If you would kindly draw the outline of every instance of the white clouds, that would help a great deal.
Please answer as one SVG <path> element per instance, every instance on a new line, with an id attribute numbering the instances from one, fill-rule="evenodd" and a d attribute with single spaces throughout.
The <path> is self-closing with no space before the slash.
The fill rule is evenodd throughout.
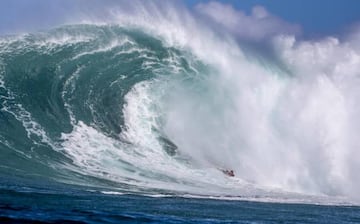
<path id="1" fill-rule="evenodd" d="M 261 6 L 255 6 L 254 8 L 253 6 L 252 12 L 252 16 L 257 19 L 265 19 L 270 16 L 269 15 L 269 14 L 265 8 Z"/>
<path id="2" fill-rule="evenodd" d="M 271 14 L 262 6 L 255 6 L 252 10 L 251 15 L 247 15 L 243 11 L 235 9 L 230 5 L 224 4 L 217 2 L 210 2 L 208 3 L 202 3 L 197 5 L 196 8 L 199 13 L 224 26 L 231 32 L 243 38 L 255 40 L 261 40 L 270 36 L 273 36 L 277 34 L 290 34 L 297 35 L 302 31 L 298 25 L 290 24 Z"/>

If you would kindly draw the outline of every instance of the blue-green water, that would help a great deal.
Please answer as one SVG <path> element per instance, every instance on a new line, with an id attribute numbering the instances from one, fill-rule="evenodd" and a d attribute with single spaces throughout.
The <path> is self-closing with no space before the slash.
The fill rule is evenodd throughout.
<path id="1" fill-rule="evenodd" d="M 338 87 L 323 77 L 302 79 L 297 69 L 253 52 L 251 47 L 243 49 L 241 44 L 216 38 L 202 39 L 206 47 L 197 39 L 186 43 L 175 42 L 165 33 L 129 25 L 99 25 L 84 24 L 63 26 L 46 31 L 0 38 L 0 222 L 30 223 L 34 222 L 111 223 L 129 222 L 174 223 L 360 223 L 360 211 L 356 204 L 358 196 L 356 173 L 358 162 L 350 157 L 344 142 L 355 143 L 351 137 L 341 135 L 357 125 L 346 123 L 353 115 L 352 104 L 346 104 L 340 96 L 356 97 L 355 93 Z M 234 169 L 235 177 L 225 176 L 221 169 Z M 322 112 L 330 108 L 324 117 Z M 320 131 L 314 131 L 315 124 Z"/>
<path id="2" fill-rule="evenodd" d="M 49 223 L 360 223 L 360 208 L 352 206 L 333 206 L 301 204 L 263 203 L 259 202 L 206 199 L 196 199 L 177 197 L 156 198 L 136 195 L 112 195 L 102 194 L 95 189 L 91 191 L 72 186 L 58 185 L 44 181 L 35 186 L 29 187 L 28 183 L 16 181 L 16 185 L 10 182 L 1 182 L 2 186 L 0 193 L 0 222 L 5 223 L 36 223 L 40 222 Z"/>

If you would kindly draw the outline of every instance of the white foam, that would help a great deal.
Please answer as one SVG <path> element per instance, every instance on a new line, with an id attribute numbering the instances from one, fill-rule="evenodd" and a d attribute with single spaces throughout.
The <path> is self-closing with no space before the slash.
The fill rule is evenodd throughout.
<path id="1" fill-rule="evenodd" d="M 61 95 L 64 102 L 64 105 L 70 117 L 71 124 L 74 125 L 75 125 L 76 121 L 76 119 L 72 111 L 72 108 L 69 102 L 70 99 L 71 101 L 71 97 L 68 96 L 73 94 L 75 90 L 75 83 L 78 79 L 80 75 L 81 71 L 85 68 L 82 66 L 80 67 L 78 67 L 75 72 L 71 75 L 69 77 L 65 82 L 63 88 Z"/>
<path id="2" fill-rule="evenodd" d="M 20 122 L 21 122 L 27 133 L 27 137 L 32 140 L 34 135 L 35 136 L 39 138 L 41 142 L 51 146 L 54 149 L 58 148 L 53 144 L 52 140 L 48 137 L 46 131 L 42 128 L 40 124 L 35 121 L 30 112 L 26 111 L 22 105 L 20 104 L 8 104 L 6 100 L 1 109 L 1 111 L 6 112 L 12 115 Z M 38 141 L 34 139 L 34 144 L 39 144 Z M 14 100 L 14 99 L 10 94 L 10 100 Z"/>
<path id="3" fill-rule="evenodd" d="M 100 192 L 104 194 L 117 195 L 123 195 L 125 194 L 121 192 L 109 191 L 102 191 Z"/>
<path id="4" fill-rule="evenodd" d="M 340 40 L 330 37 L 314 41 L 297 41 L 295 37 L 282 35 L 280 29 L 272 44 L 276 55 L 287 69 L 270 70 L 263 66 L 244 57 L 246 55 L 236 42 L 237 34 L 226 28 L 228 34 L 220 34 L 195 19 L 189 12 L 165 7 L 170 13 L 163 12 L 161 8 L 150 4 L 139 8 L 128 17 L 123 16 L 126 12 L 118 11 L 117 21 L 122 25 L 139 26 L 148 32 L 161 38 L 167 45 L 187 49 L 207 64 L 215 68 L 214 75 L 204 81 L 199 80 L 199 85 L 209 92 L 199 94 L 198 90 L 187 87 L 179 87 L 178 92 L 172 93 L 172 104 L 167 105 L 165 133 L 179 146 L 180 150 L 205 165 L 219 165 L 233 168 L 240 177 L 256 183 L 261 186 L 275 187 L 288 191 L 318 194 L 358 196 L 360 184 L 355 171 L 359 169 L 359 163 L 353 158 L 359 155 L 357 134 L 360 127 L 357 116 L 360 108 L 357 101 L 359 94 L 357 88 L 360 62 L 359 51 L 353 40 Z M 146 105 L 146 98 L 139 101 Z M 145 140 L 138 138 L 140 142 Z"/>
<path id="5" fill-rule="evenodd" d="M 47 36 L 47 35 L 41 38 L 35 40 L 35 46 L 40 47 L 42 47 L 50 50 L 56 47 L 60 46 L 78 44 L 78 43 L 87 42 L 93 41 L 96 37 L 94 37 L 87 35 L 73 35 L 65 33 L 60 33 L 62 34 L 56 34 Z"/>
<path id="6" fill-rule="evenodd" d="M 83 52 L 73 57 L 72 60 L 75 60 L 83 56 L 88 55 L 105 52 L 111 51 L 113 49 L 119 46 L 121 46 L 126 43 L 126 38 L 125 40 L 121 39 L 115 39 L 105 45 L 100 47 L 100 48 L 86 52 Z"/>

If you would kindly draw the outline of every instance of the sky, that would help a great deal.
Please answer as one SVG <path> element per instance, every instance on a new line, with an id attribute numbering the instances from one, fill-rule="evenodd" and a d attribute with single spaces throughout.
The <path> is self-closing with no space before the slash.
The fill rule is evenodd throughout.
<path id="1" fill-rule="evenodd" d="M 305 34 L 310 35 L 315 35 L 320 34 L 327 35 L 331 35 L 342 31 L 355 23 L 360 22 L 360 0 L 219 0 L 218 2 L 229 4 L 238 9 L 249 13 L 254 6 L 259 5 L 264 7 L 272 14 L 277 16 L 290 23 L 300 24 Z M 205 0 L 185 0 L 189 6 L 197 5 L 200 2 L 209 2 Z"/>
<path id="2" fill-rule="evenodd" d="M 342 32 L 353 25 L 360 22 L 360 0 L 266 0 L 218 0 L 218 2 L 231 5 L 238 10 L 250 13 L 252 8 L 259 5 L 264 7 L 270 13 L 289 23 L 298 24 L 301 28 L 304 34 L 308 36 L 325 35 L 331 35 Z M 58 0 L 0 0 L 0 34 L 15 32 L 25 28 L 31 28 L 37 26 L 43 28 L 59 22 L 59 15 L 68 13 L 78 9 L 80 4 L 74 4 L 83 0 L 62 1 Z M 195 8 L 197 4 L 209 2 L 208 0 L 182 0 L 190 8 Z M 98 5 L 107 2 L 117 2 L 113 0 L 92 0 L 88 1 Z M 80 7 L 87 7 L 83 3 Z M 173 0 L 178 2 L 181 0 Z"/>

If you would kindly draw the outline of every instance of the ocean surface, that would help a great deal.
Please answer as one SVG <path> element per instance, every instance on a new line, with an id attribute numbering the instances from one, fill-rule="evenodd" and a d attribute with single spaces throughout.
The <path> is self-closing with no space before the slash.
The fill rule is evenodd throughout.
<path id="1" fill-rule="evenodd" d="M 270 42 L 243 39 L 219 24 L 189 11 L 171 8 L 171 14 L 162 15 L 161 9 L 153 18 L 154 9 L 117 18 L 116 22 L 82 22 L 58 26 L 44 30 L 0 37 L 0 223 L 270 223 L 360 223 L 360 193 L 358 149 L 359 142 L 356 134 L 360 129 L 359 79 L 360 49 L 352 40 L 341 41 L 331 37 L 316 41 L 297 41 L 295 37 L 283 35 L 274 36 Z M 226 176 L 222 170 L 234 170 L 235 177 Z"/>
<path id="2" fill-rule="evenodd" d="M 0 206 L 0 223 L 7 223 L 123 223 L 335 223 L 360 223 L 360 208 L 353 206 L 332 206 L 309 204 L 264 203 L 253 201 L 185 198 L 173 196 L 165 197 L 157 197 L 141 196 L 132 194 L 126 195 L 115 195 L 82 189 L 78 187 L 64 186 L 57 186 L 44 182 L 40 186 L 31 188 L 18 182 L 19 186 L 6 186 L 11 189 L 1 189 L 0 194 L 1 201 Z"/>

